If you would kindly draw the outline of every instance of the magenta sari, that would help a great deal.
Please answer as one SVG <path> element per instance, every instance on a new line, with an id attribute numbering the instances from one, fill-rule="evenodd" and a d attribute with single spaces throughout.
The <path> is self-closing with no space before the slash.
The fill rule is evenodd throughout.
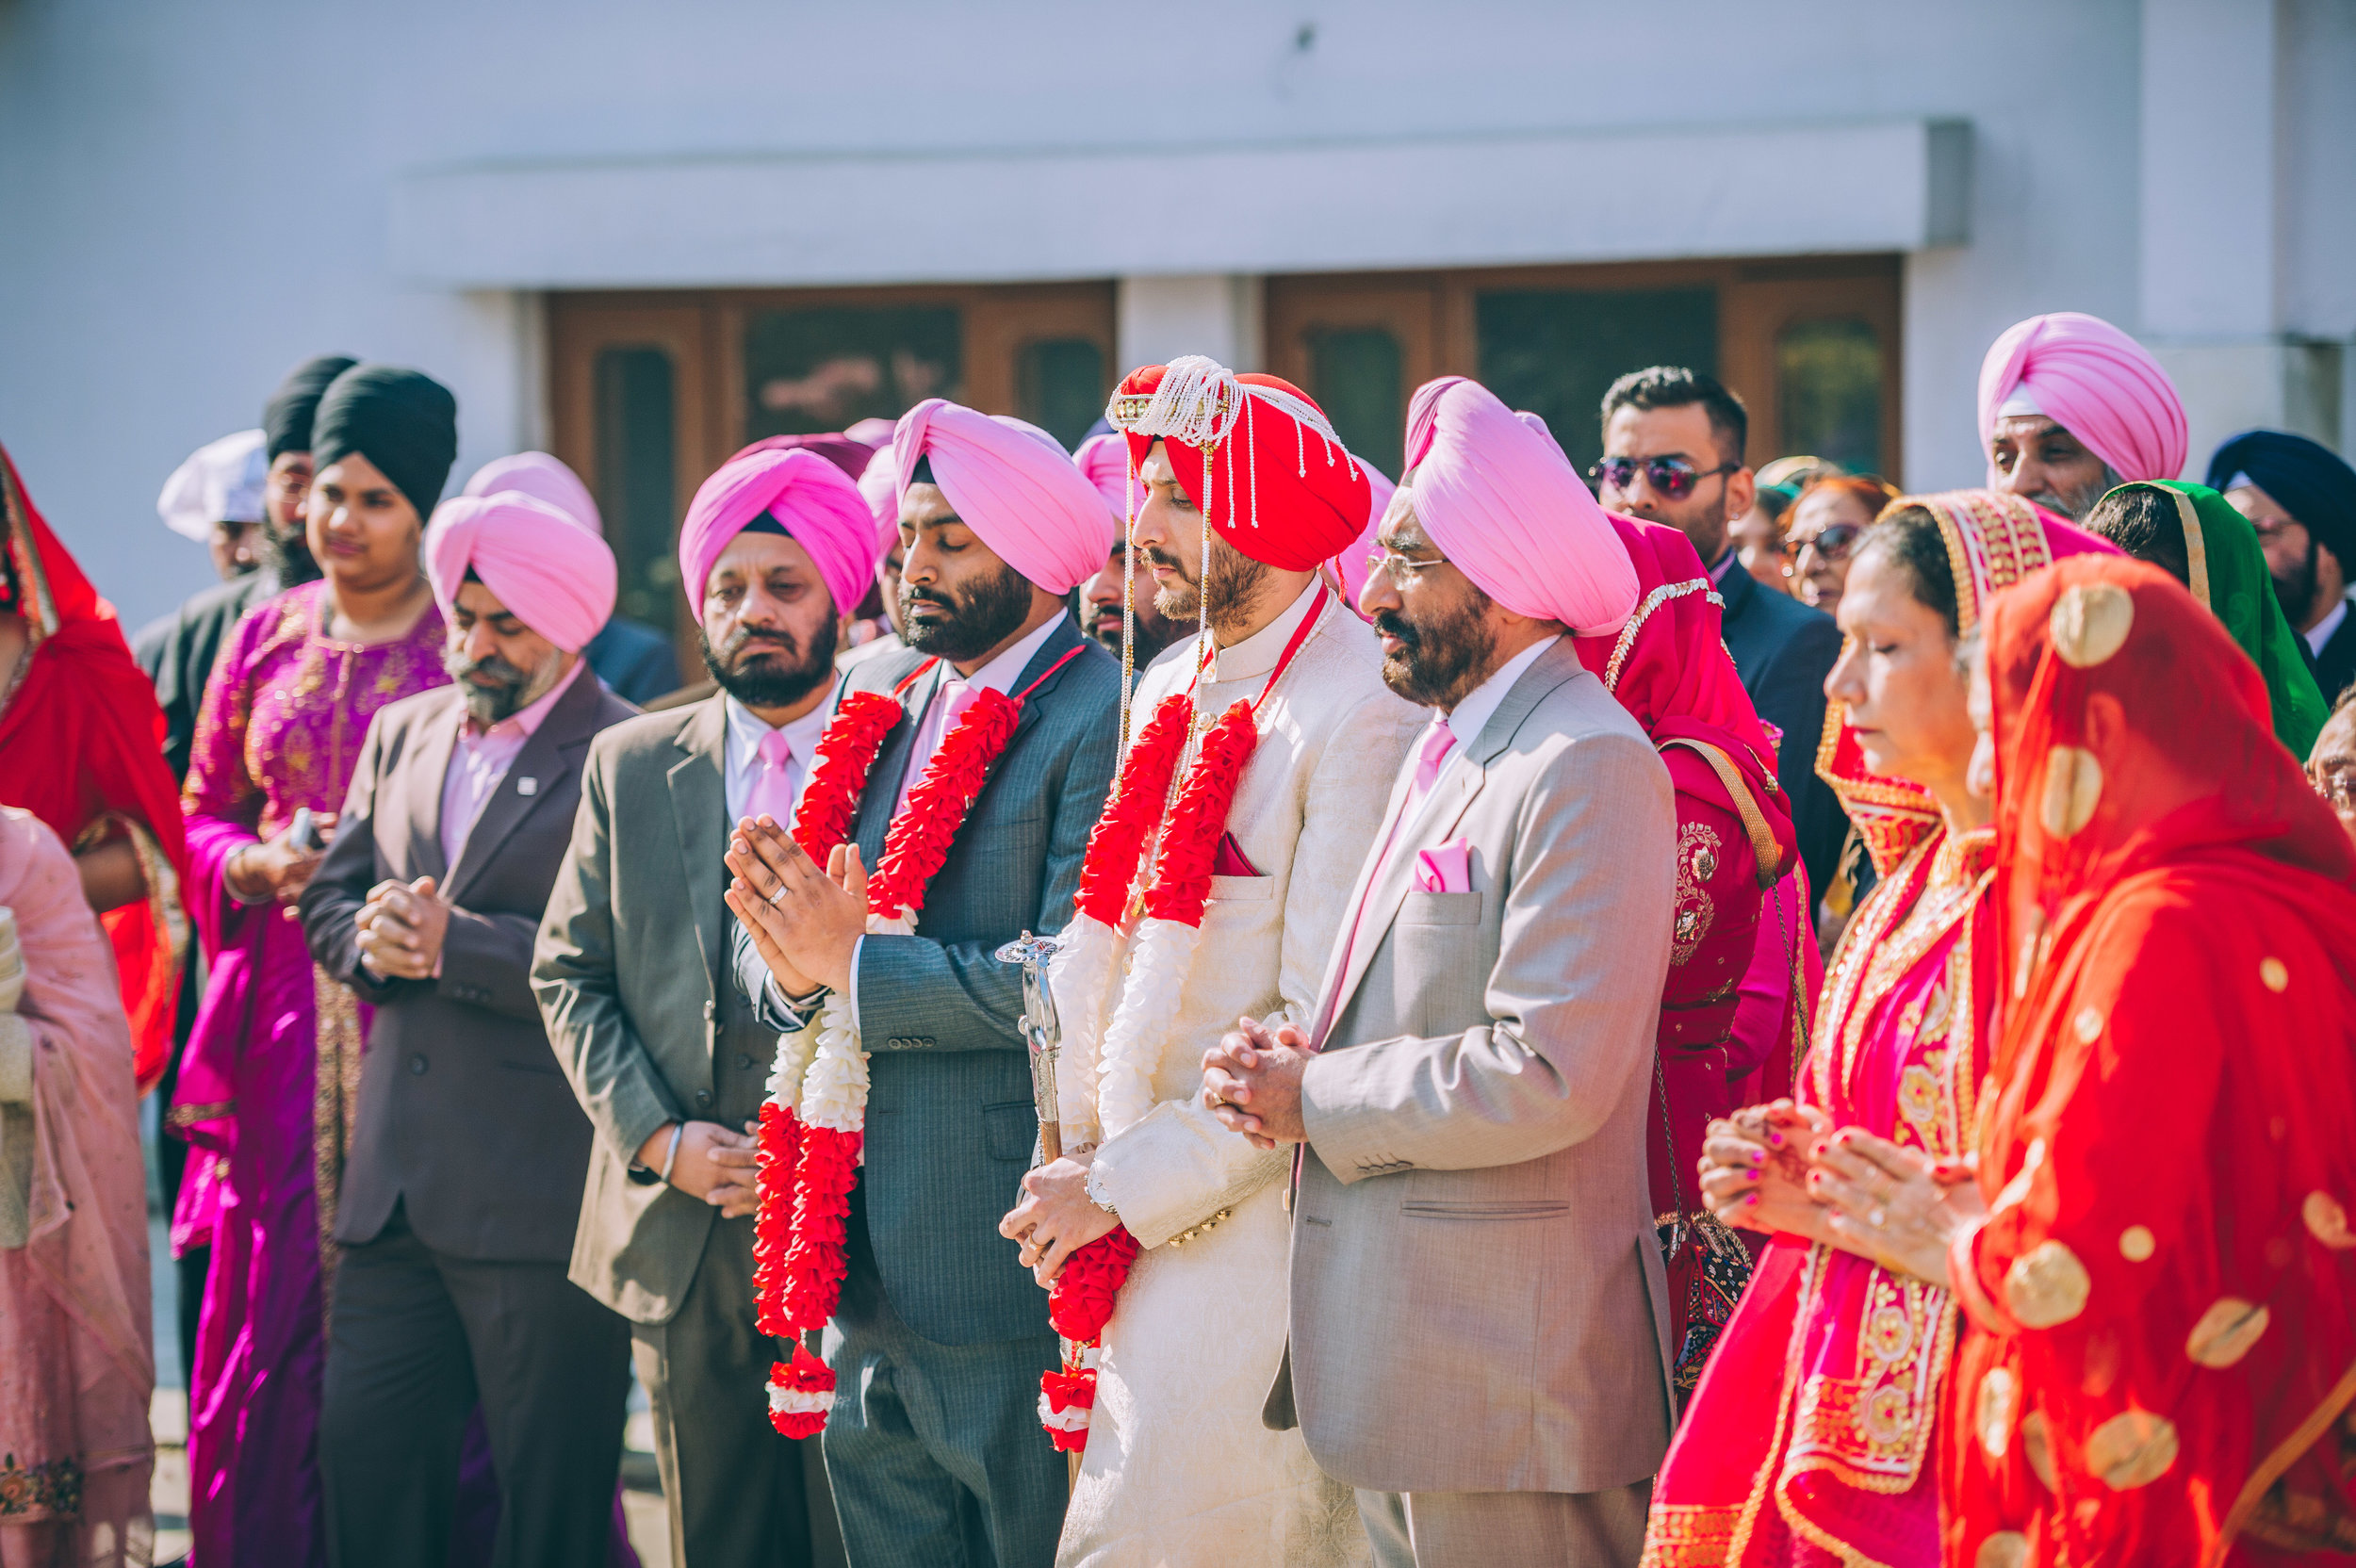
<path id="1" fill-rule="evenodd" d="M 324 583 L 291 589 L 248 612 L 221 658 L 200 714 L 184 797 L 191 864 L 187 896 L 211 964 L 206 991 L 184 1057 L 169 1124 L 197 1148 L 173 1221 L 174 1249 L 209 1241 L 214 1250 L 200 1324 L 188 1420 L 193 1561 L 208 1568 L 323 1562 L 316 1444 L 324 1355 L 322 1256 L 365 1021 L 350 992 L 315 971 L 301 925 L 278 906 L 245 906 L 228 892 L 224 867 L 238 848 L 282 831 L 299 808 L 339 812 L 371 718 L 385 704 L 445 682 L 442 618 L 431 608 L 403 639 L 369 646 L 328 638 Z"/>
<path id="2" fill-rule="evenodd" d="M 1644 1563 L 1677 1568 L 1736 1564 L 1937 1564 L 1939 1549 L 1936 1464 L 1925 1463 L 1939 1425 L 1939 1392 L 1955 1340 L 1955 1314 L 1945 1291 L 1891 1274 L 1854 1255 L 1778 1234 L 1715 1350 L 1657 1482 Z M 1958 1159 L 1972 1147 L 1974 1099 L 1988 1064 L 1987 1031 L 1998 987 L 1990 888 L 1991 831 L 1950 834 L 1934 800 L 1917 784 L 1867 773 L 1841 703 L 1830 703 L 1818 766 L 1857 825 L 1883 878 L 1843 934 L 1821 998 L 1796 1095 L 1830 1118 L 1939 1159 Z M 2066 554 L 2109 547 L 2011 497 L 1960 492 L 1905 499 L 1937 516 L 1955 571 L 1960 629 L 1974 627 L 1988 596 Z"/>

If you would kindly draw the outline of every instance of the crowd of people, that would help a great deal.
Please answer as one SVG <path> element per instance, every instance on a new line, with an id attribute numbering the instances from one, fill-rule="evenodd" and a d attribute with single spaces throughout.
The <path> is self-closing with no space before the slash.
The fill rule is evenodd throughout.
<path id="1" fill-rule="evenodd" d="M 201 448 L 158 503 L 223 577 L 135 641 L 0 461 L 0 1563 L 148 1563 L 155 1343 L 138 1101 L 157 1095 L 188 1405 L 194 1564 L 633 1564 L 616 1478 L 633 1371 L 647 1398 L 675 1562 L 908 1564 L 2224 1564 L 2356 1552 L 2356 469 L 2304 436 L 2251 431 L 2188 483 L 2184 410 L 2160 366 L 2116 327 L 2065 312 L 2010 329 L 1981 368 L 1984 488 L 1919 495 L 1807 455 L 1752 468 L 1742 400 L 1691 368 L 1631 371 L 1602 400 L 1602 459 L 1581 476 L 1544 421 L 1452 375 L 1415 393 L 1396 483 L 1350 451 L 1299 387 L 1192 356 L 1130 372 L 1076 454 L 1023 421 L 927 398 L 892 423 L 756 442 L 704 480 L 679 528 L 678 565 L 705 682 L 684 688 L 669 634 L 614 615 L 618 572 L 589 488 L 545 452 L 493 461 L 450 498 L 457 404 L 421 371 L 330 356 L 297 368 L 251 430 Z"/>

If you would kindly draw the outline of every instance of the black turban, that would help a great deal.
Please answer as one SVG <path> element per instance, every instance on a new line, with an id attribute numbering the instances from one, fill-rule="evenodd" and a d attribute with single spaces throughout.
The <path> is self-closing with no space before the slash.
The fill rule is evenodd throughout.
<path id="1" fill-rule="evenodd" d="M 336 377 L 359 362 L 348 356 L 327 355 L 311 359 L 290 371 L 266 404 L 261 421 L 267 436 L 267 458 L 273 463 L 281 453 L 310 450 L 315 412 L 324 391 Z"/>
<path id="2" fill-rule="evenodd" d="M 2302 435 L 2268 430 L 2253 430 L 2233 437 L 2217 449 L 2205 476 L 2210 488 L 2224 491 L 2241 474 L 2279 503 L 2349 570 L 2356 571 L 2356 469 L 2326 447 Z"/>
<path id="3" fill-rule="evenodd" d="M 422 522 L 437 503 L 456 455 L 455 399 L 448 389 L 417 370 L 378 364 L 362 364 L 340 373 L 321 397 L 315 418 L 311 449 L 315 468 L 321 471 L 344 456 L 355 453 L 368 459 L 411 501 Z"/>

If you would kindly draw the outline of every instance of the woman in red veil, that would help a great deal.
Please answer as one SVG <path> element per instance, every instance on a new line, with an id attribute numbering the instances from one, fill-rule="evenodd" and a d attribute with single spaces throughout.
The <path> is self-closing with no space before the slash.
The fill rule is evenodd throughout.
<path id="1" fill-rule="evenodd" d="M 102 598 L 30 502 L 6 449 L 0 449 L 0 804 L 30 810 L 74 853 L 84 890 L 111 940 L 132 1037 L 137 1082 L 142 1091 L 160 1078 L 170 1049 L 186 924 L 179 895 L 187 860 L 178 792 L 162 755 L 163 719 L 151 683 L 133 660 L 112 606 Z"/>

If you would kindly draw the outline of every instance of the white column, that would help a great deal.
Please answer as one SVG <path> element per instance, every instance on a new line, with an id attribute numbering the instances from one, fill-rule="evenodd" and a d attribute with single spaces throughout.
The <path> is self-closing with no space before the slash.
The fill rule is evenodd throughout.
<path id="1" fill-rule="evenodd" d="M 1121 278 L 1116 291 L 1119 372 L 1144 365 L 1166 363 L 1181 354 L 1201 353 L 1236 370 L 1258 369 L 1263 354 L 1261 278 L 1249 274 L 1215 273 Z"/>

